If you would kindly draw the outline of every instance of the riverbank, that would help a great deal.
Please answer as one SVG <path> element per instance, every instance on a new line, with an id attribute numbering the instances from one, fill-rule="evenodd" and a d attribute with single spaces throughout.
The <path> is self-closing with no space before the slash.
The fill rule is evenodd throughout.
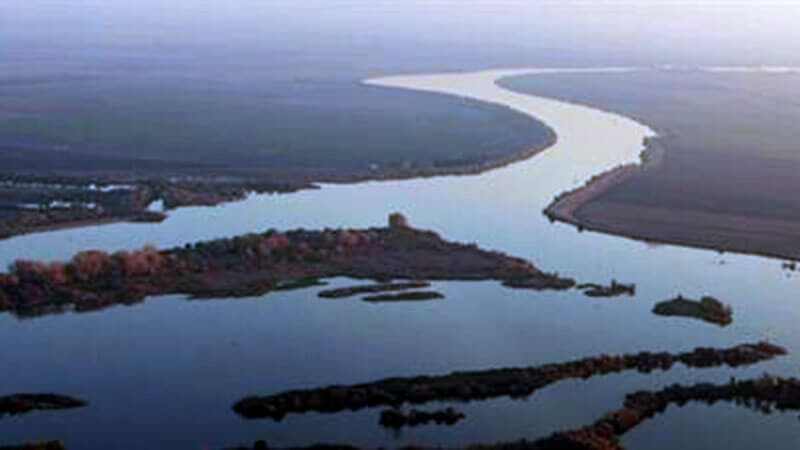
<path id="1" fill-rule="evenodd" d="M 145 220 L 158 221 L 180 206 L 213 205 L 245 199 L 251 193 L 290 193 L 317 187 L 317 183 L 328 183 L 325 189 L 372 180 L 389 181 L 460 175 L 476 176 L 503 171 L 553 147 L 563 147 L 561 151 L 573 148 L 574 138 L 560 144 L 562 134 L 574 137 L 573 124 L 589 121 L 598 125 L 594 132 L 605 133 L 621 122 L 629 129 L 626 119 L 603 112 L 552 100 L 517 94 L 497 86 L 495 82 L 501 78 L 527 73 L 612 72 L 629 69 L 619 68 L 594 69 L 529 69 L 405 76 L 391 76 L 365 80 L 367 86 L 442 93 L 501 106 L 527 117 L 530 126 L 543 130 L 536 144 L 503 156 L 492 153 L 465 159 L 456 159 L 431 165 L 403 164 L 396 167 L 367 165 L 359 169 L 340 171 L 313 168 L 298 170 L 185 168 L 177 169 L 95 172 L 68 171 L 51 176 L 25 171 L 10 176 L 9 180 L 20 185 L 37 184 L 31 197 L 31 204 L 46 206 L 35 211 L 23 211 L 10 217 L 0 212 L 0 238 L 30 233 L 131 220 L 140 221 L 140 215 L 152 202 L 163 202 L 164 211 L 146 213 Z M 576 154 L 577 177 L 570 175 L 560 188 L 578 185 L 603 168 L 616 164 L 638 162 L 642 143 L 640 138 L 620 145 L 607 154 L 582 155 Z M 128 190 L 98 193 L 88 198 L 85 194 L 70 194 L 75 200 L 63 197 L 64 190 L 58 186 L 80 186 L 90 182 L 103 186 L 129 186 Z M 46 207 L 56 200 L 61 203 L 73 203 L 77 206 L 66 212 Z M 632 138 L 649 133 L 639 125 L 631 122 Z M 127 191 L 134 200 L 114 200 L 111 196 L 123 197 Z M 99 206 L 91 210 L 79 207 L 86 204 Z M 615 141 L 627 141 L 628 136 L 621 139 L 614 135 Z M 576 169 L 570 167 L 565 170 L 573 173 Z M 41 189 L 50 190 L 44 193 L 35 192 Z"/>
<path id="2" fill-rule="evenodd" d="M 632 164 L 622 165 L 592 177 L 585 185 L 559 194 L 543 211 L 548 219 L 573 225 L 580 231 L 593 231 L 620 236 L 652 243 L 679 245 L 725 252 L 733 252 L 800 261 L 800 248 L 796 244 L 800 238 L 796 221 L 750 215 L 739 215 L 706 210 L 681 209 L 649 205 L 618 202 L 604 198 L 605 194 L 636 177 L 647 176 L 647 172 L 659 168 L 667 149 L 665 143 L 659 138 L 645 139 L 645 149 L 642 154 L 642 165 Z"/>
<path id="3" fill-rule="evenodd" d="M 799 258 L 797 223 L 800 219 L 795 184 L 799 163 L 790 143 L 797 140 L 797 132 L 790 124 L 797 121 L 792 86 L 797 80 L 797 76 L 763 67 L 739 68 L 738 75 L 725 68 L 676 69 L 668 67 L 600 77 L 571 76 L 525 77 L 502 80 L 501 85 L 516 92 L 552 97 L 623 115 L 658 128 L 660 141 L 668 153 L 666 162 L 637 170 L 633 167 L 606 172 L 581 189 L 556 199 L 545 211 L 550 218 L 575 225 L 579 230 L 590 230 L 658 244 L 668 244 L 794 260 Z M 766 91 L 773 92 L 769 97 L 760 97 Z"/>
<path id="4" fill-rule="evenodd" d="M 82 249 L 134 249 L 149 241 L 165 249 L 271 228 L 321 230 L 327 225 L 364 231 L 394 210 L 405 211 L 421 228 L 443 230 L 452 239 L 520 255 L 547 268 L 602 284 L 616 279 L 637 284 L 636 296 L 619 301 L 587 299 L 579 290 L 541 293 L 504 289 L 499 282 L 433 283 L 448 299 L 420 304 L 369 305 L 359 300 L 319 300 L 314 289 L 240 301 L 186 302 L 184 295 L 155 299 L 128 309 L 116 307 L 100 313 L 25 321 L 4 314 L 4 333 L 14 345 L 8 352 L 20 374 L 3 382 L 7 393 L 25 390 L 18 380 L 58 372 L 45 390 L 83 393 L 96 404 L 126 404 L 114 421 L 104 422 L 107 410 L 87 407 L 71 429 L 54 436 L 76 447 L 113 446 L 120 441 L 148 449 L 167 439 L 189 449 L 267 438 L 281 448 L 317 442 L 352 442 L 370 448 L 426 443 L 452 448 L 472 442 L 501 442 L 513 438 L 535 438 L 588 423 L 614 407 L 626 392 L 688 381 L 682 368 L 652 378 L 629 371 L 618 376 L 570 381 L 536 393 L 536 402 L 503 399 L 465 404 L 466 420 L 446 429 L 406 429 L 400 438 L 378 427 L 378 410 L 320 416 L 313 414 L 294 415 L 282 422 L 240 420 L 229 407 L 245 394 L 271 394 L 299 388 L 354 384 L 396 376 L 449 373 L 458 368 L 477 372 L 489 368 L 532 366 L 612 352 L 635 354 L 643 349 L 686 350 L 702 345 L 720 348 L 764 335 L 795 349 L 797 312 L 786 305 L 786 294 L 794 285 L 772 260 L 730 255 L 723 266 L 716 255 L 683 248 L 652 249 L 617 237 L 575 232 L 571 227 L 550 225 L 540 211 L 554 195 L 618 163 L 621 148 L 633 159 L 641 150 L 640 128 L 576 105 L 564 106 L 558 144 L 535 158 L 481 176 L 335 186 L 291 195 L 259 196 L 217 208 L 185 208 L 160 225 L 120 225 L 31 236 L 2 242 L 2 254 L 66 260 Z M 674 296 L 678 290 L 700 294 L 708 292 L 731 303 L 738 313 L 735 325 L 724 330 L 683 319 L 667 320 L 651 314 L 653 302 Z M 6 423 L 8 441 L 21 442 L 43 436 L 37 422 Z M 191 399 L 192 420 L 216 425 L 202 429 L 167 426 L 183 414 L 185 399 Z M 721 367 L 706 374 L 692 371 L 694 381 L 723 382 L 740 371 Z M 772 360 L 763 370 L 789 375 L 797 356 Z M 51 354 L 79 355 L 90 341 L 94 358 L 72 359 L 55 367 Z M 727 423 L 744 434 L 760 421 L 739 419 Z M 352 285 L 352 280 L 326 279 L 332 289 Z M 793 428 L 785 427 L 779 436 L 794 442 Z M 135 391 L 120 391 L 115 387 L 126 383 L 139 386 Z M 99 423 L 110 432 L 100 436 L 90 433 Z M 41 339 L 43 326 L 59 339 Z M 116 377 L 108 378 L 103 367 L 116 367 Z M 87 380 L 76 388 L 72 380 Z"/>
<path id="5" fill-rule="evenodd" d="M 730 252 L 749 254 L 779 259 L 800 260 L 800 249 L 797 245 L 800 235 L 796 221 L 702 211 L 618 204 L 613 202 L 599 202 L 578 205 L 569 216 L 554 216 L 559 220 L 575 225 L 579 229 L 611 234 L 651 243 L 675 245 L 713 250 L 721 253 Z"/>
<path id="6" fill-rule="evenodd" d="M 0 240 L 26 234 L 123 222 L 157 222 L 166 219 L 168 212 L 185 206 L 215 206 L 229 202 L 241 201 L 251 194 L 287 194 L 308 189 L 316 189 L 320 183 L 351 184 L 372 181 L 391 181 L 448 176 L 464 176 L 477 175 L 528 159 L 555 143 L 558 138 L 552 129 L 534 119 L 533 126 L 542 130 L 537 142 L 512 152 L 464 157 L 432 162 L 407 161 L 397 165 L 358 165 L 334 169 L 318 168 L 224 168 L 103 170 L 32 170 L 0 171 Z M 148 206 L 157 201 L 163 202 L 164 211 L 149 211 Z"/>
<path id="7" fill-rule="evenodd" d="M 243 200 L 250 194 L 273 193 L 289 193 L 304 189 L 316 188 L 313 184 L 302 180 L 279 180 L 225 175 L 212 172 L 200 176 L 171 174 L 149 175 L 133 172 L 126 174 L 113 174 L 72 172 L 62 175 L 25 173 L 0 174 L 0 239 L 27 234 L 125 222 L 161 222 L 167 218 L 167 212 L 181 207 L 194 206 L 216 206 L 224 203 Z"/>

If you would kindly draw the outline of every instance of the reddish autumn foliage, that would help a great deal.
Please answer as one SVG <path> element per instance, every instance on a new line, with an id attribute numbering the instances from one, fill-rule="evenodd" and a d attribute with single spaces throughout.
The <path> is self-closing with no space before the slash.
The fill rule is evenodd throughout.
<path id="1" fill-rule="evenodd" d="M 85 281 L 97 276 L 105 271 L 110 266 L 110 256 L 106 252 L 94 250 L 80 252 L 73 257 L 70 265 L 75 277 L 80 280 Z"/>
<path id="2" fill-rule="evenodd" d="M 123 273 L 128 276 L 137 276 L 153 274 L 157 272 L 164 264 L 164 258 L 154 246 L 150 245 L 145 245 L 142 249 L 130 252 L 124 251 L 118 252 L 114 254 L 114 259 L 121 264 Z"/>
<path id="3" fill-rule="evenodd" d="M 19 279 L 16 275 L 10 274 L 1 274 L 0 272 L 0 286 L 6 286 L 15 285 L 19 283 Z"/>
<path id="4" fill-rule="evenodd" d="M 283 233 L 276 233 L 267 237 L 264 241 L 267 247 L 271 250 L 278 250 L 286 248 L 290 246 L 291 242 L 289 238 Z"/>
<path id="5" fill-rule="evenodd" d="M 342 230 L 339 234 L 337 239 L 339 244 L 345 247 L 352 247 L 358 245 L 359 241 L 359 237 L 356 233 L 346 230 Z"/>
<path id="6" fill-rule="evenodd" d="M 53 262 L 48 265 L 47 270 L 47 276 L 52 283 L 61 285 L 69 282 L 69 278 L 66 264 L 62 262 Z"/>
<path id="7" fill-rule="evenodd" d="M 36 261 L 20 259 L 15 261 L 10 267 L 9 269 L 11 273 L 16 275 L 20 280 L 30 282 L 39 282 L 48 280 L 49 267 L 47 263 Z"/>
<path id="8" fill-rule="evenodd" d="M 0 292 L 0 310 L 5 310 L 11 307 L 13 305 L 12 304 L 9 298 L 1 291 Z"/>

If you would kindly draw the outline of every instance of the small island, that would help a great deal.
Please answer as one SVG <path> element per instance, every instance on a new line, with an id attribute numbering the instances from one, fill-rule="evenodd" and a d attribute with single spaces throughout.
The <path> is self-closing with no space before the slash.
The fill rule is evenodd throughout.
<path id="1" fill-rule="evenodd" d="M 445 298 L 444 294 L 434 291 L 411 291 L 397 294 L 386 294 L 371 296 L 367 296 L 362 299 L 363 301 L 372 303 L 387 302 L 414 301 L 425 301 Z"/>
<path id="2" fill-rule="evenodd" d="M 349 297 L 361 294 L 371 294 L 394 291 L 400 291 L 404 290 L 430 287 L 430 283 L 422 281 L 413 281 L 409 282 L 383 283 L 354 286 L 320 291 L 317 296 L 324 298 L 340 298 Z"/>
<path id="3" fill-rule="evenodd" d="M 86 406 L 87 402 L 82 400 L 63 395 L 46 393 L 42 394 L 23 393 L 4 396 L 0 396 L 0 419 L 5 415 L 16 415 L 25 414 L 35 410 L 60 410 L 78 408 Z"/>
<path id="4" fill-rule="evenodd" d="M 615 280 L 612 280 L 610 285 L 606 286 L 594 283 L 586 283 L 578 285 L 577 288 L 583 291 L 584 295 L 591 297 L 611 297 L 623 295 L 634 296 L 636 291 L 636 287 L 635 284 L 628 284 L 620 283 Z"/>
<path id="5" fill-rule="evenodd" d="M 218 298 L 260 296 L 272 290 L 318 284 L 320 278 L 343 277 L 374 280 L 398 279 L 413 280 L 496 280 L 509 283 L 532 283 L 542 287 L 574 284 L 575 281 L 544 273 L 526 260 L 497 252 L 483 250 L 472 244 L 463 244 L 446 241 L 434 232 L 415 229 L 407 225 L 406 219 L 393 215 L 389 227 L 364 229 L 269 231 L 187 245 L 162 251 L 149 245 L 137 251 L 121 251 L 111 254 L 100 251 L 82 251 L 66 262 L 15 261 L 8 273 L 0 273 L 0 311 L 8 311 L 23 317 L 70 311 L 91 311 L 117 304 L 133 304 L 151 295 L 186 294 L 193 298 Z"/>
<path id="6" fill-rule="evenodd" d="M 0 445 L 0 450 L 65 450 L 66 448 L 64 444 L 60 441 L 44 441 L 40 442 L 36 442 L 28 443 L 17 445 Z"/>
<path id="7" fill-rule="evenodd" d="M 678 316 L 694 318 L 719 325 L 723 327 L 732 323 L 732 309 L 728 306 L 724 305 L 718 300 L 709 296 L 704 296 L 698 301 L 686 299 L 680 295 L 673 299 L 656 304 L 653 309 L 654 314 L 665 316 Z"/>

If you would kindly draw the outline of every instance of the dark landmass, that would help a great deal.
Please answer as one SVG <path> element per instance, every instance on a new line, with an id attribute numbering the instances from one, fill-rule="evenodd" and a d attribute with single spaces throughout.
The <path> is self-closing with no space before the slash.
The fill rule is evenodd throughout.
<path id="1" fill-rule="evenodd" d="M 345 277 L 376 280 L 398 279 L 463 280 L 509 280 L 542 278 L 542 283 L 562 283 L 560 278 L 541 272 L 528 261 L 498 252 L 485 251 L 472 244 L 462 244 L 445 241 L 434 232 L 418 230 L 405 226 L 357 230 L 290 231 L 285 233 L 272 230 L 262 233 L 208 241 L 162 251 L 149 247 L 134 251 L 122 251 L 111 254 L 99 251 L 82 251 L 67 262 L 43 262 L 19 260 L 12 264 L 9 273 L 0 274 L 0 311 L 8 311 L 24 317 L 69 311 L 83 312 L 101 309 L 116 304 L 130 304 L 142 301 L 145 297 L 168 294 L 188 294 L 194 298 L 240 297 L 261 295 L 277 288 L 286 287 L 287 280 Z"/>
<path id="2" fill-rule="evenodd" d="M 671 300 L 661 302 L 655 305 L 653 309 L 654 314 L 665 316 L 675 316 L 690 317 L 717 324 L 724 327 L 732 323 L 732 310 L 713 297 L 707 296 L 702 297 L 700 301 L 685 299 L 681 295 Z"/>
<path id="3" fill-rule="evenodd" d="M 495 160 L 550 141 L 554 135 L 546 126 L 508 108 L 472 100 L 361 84 L 359 80 L 375 74 L 376 67 L 339 71 L 339 62 L 320 73 L 319 60 L 310 79 L 294 60 L 277 75 L 274 64 L 258 65 L 249 57 L 239 61 L 242 71 L 221 70 L 220 64 L 196 65 L 171 60 L 168 71 L 157 62 L 164 55 L 154 55 L 151 49 L 143 52 L 143 65 L 149 68 L 147 80 L 138 73 L 120 73 L 119 64 L 131 64 L 129 57 L 112 68 L 93 63 L 72 65 L 69 69 L 38 60 L 33 74 L 24 73 L 32 69 L 20 66 L 15 75 L 5 74 L 0 82 L 0 93 L 6 99 L 0 119 L 0 166 L 13 170 L 158 170 L 258 168 L 300 173 L 382 173 L 386 170 L 444 169 Z M 74 76 L 89 71 L 94 79 L 75 83 Z M 41 86 L 42 72 L 48 72 L 45 92 Z"/>
<path id="4" fill-rule="evenodd" d="M 420 425 L 425 425 L 432 422 L 438 425 L 452 425 L 465 418 L 464 414 L 450 407 L 429 412 L 424 410 L 412 409 L 406 412 L 399 408 L 394 408 L 383 410 L 380 415 L 379 424 L 385 427 L 392 428 L 412 427 Z"/>
<path id="5" fill-rule="evenodd" d="M 14 121 L 0 121 L 5 142 L 0 142 L 0 239 L 28 233 L 122 221 L 159 221 L 167 216 L 145 210 L 152 201 L 163 200 L 166 211 L 182 206 L 213 205 L 242 199 L 249 193 L 287 193 L 315 187 L 315 183 L 351 183 L 360 181 L 477 174 L 529 158 L 556 141 L 555 133 L 543 124 L 505 108 L 440 96 L 348 84 L 338 87 L 354 91 L 348 100 L 383 96 L 408 103 L 402 112 L 391 108 L 388 116 L 371 114 L 366 122 L 383 122 L 392 133 L 375 133 L 349 119 L 333 127 L 341 111 L 330 111 L 326 120 L 312 119 L 316 111 L 283 111 L 270 122 L 257 114 L 257 126 L 240 130 L 241 134 L 220 131 L 218 117 L 212 126 L 196 126 L 179 136 L 171 129 L 154 132 L 168 122 L 153 121 L 150 113 L 133 121 L 128 115 L 71 145 L 64 144 L 75 137 L 73 128 L 54 143 L 18 145 L 10 144 Z M 448 119 L 461 115 L 459 126 L 419 128 L 420 115 L 434 114 Z M 147 124 L 155 134 L 136 135 L 134 139 L 146 139 L 148 146 L 137 140 L 135 157 L 131 157 L 130 141 L 134 138 L 128 131 L 118 133 L 128 126 Z M 60 127 L 37 127 L 24 133 L 25 139 L 52 139 L 63 131 Z M 267 134 L 243 140 L 244 135 L 287 120 L 294 113 L 295 119 Z M 94 122 L 82 120 L 81 129 L 107 123 L 119 111 L 111 110 Z M 125 190 L 107 192 L 79 189 L 92 184 L 99 186 L 128 186 Z M 187 110 L 180 117 L 215 115 L 210 109 Z M 359 115 L 384 103 L 371 101 L 352 112 Z M 174 92 L 141 106 L 148 108 L 157 103 L 167 105 Z M 116 145 L 98 145 L 93 141 L 106 134 Z M 398 113 L 407 116 L 404 127 L 388 117 Z M 304 123 L 311 131 L 298 138 L 297 127 Z M 55 121 L 25 115 L 23 122 Z M 480 126 L 465 126 L 481 116 Z M 419 108 L 432 102 L 438 105 L 435 109 Z M 314 133 L 328 127 L 323 136 L 313 137 Z M 226 104 L 226 115 L 238 105 Z M 227 126 L 236 128 L 242 124 L 233 120 Z M 34 103 L 35 90 L 25 98 Z M 216 139 L 233 142 L 210 145 Z M 198 99 L 211 94 L 203 88 Z M 273 141 L 271 145 L 257 145 L 256 142 Z M 174 125 L 175 116 L 171 114 L 169 122 Z M 188 141 L 175 146 L 175 140 Z M 217 100 L 228 103 L 226 96 Z M 357 140 L 346 146 L 344 141 Z M 338 144 L 332 144 L 331 134 Z"/>
<path id="6" fill-rule="evenodd" d="M 595 199 L 607 189 L 628 179 L 635 171 L 640 170 L 639 166 L 631 164 L 619 166 L 606 172 L 592 176 L 583 186 L 558 194 L 543 212 L 551 222 L 556 221 L 572 224 L 580 231 L 591 228 L 588 223 L 579 220 L 576 216 L 577 210 Z"/>
<path id="7" fill-rule="evenodd" d="M 422 281 L 413 281 L 402 283 L 383 283 L 371 285 L 362 285 L 319 291 L 318 297 L 329 298 L 343 298 L 368 293 L 377 293 L 391 291 L 404 290 L 430 287 L 430 283 Z"/>
<path id="8" fill-rule="evenodd" d="M 670 404 L 684 405 L 688 402 L 701 402 L 711 405 L 720 401 L 735 402 L 739 405 L 747 406 L 767 414 L 774 408 L 780 411 L 800 410 L 800 381 L 793 378 L 779 378 L 767 375 L 757 379 L 738 381 L 732 378 L 729 384 L 717 385 L 709 383 L 701 383 L 691 386 L 674 385 L 657 392 L 642 391 L 627 395 L 622 408 L 608 413 L 592 425 L 576 430 L 556 433 L 550 437 L 538 442 L 540 446 L 548 442 L 564 442 L 573 445 L 566 447 L 518 447 L 522 448 L 570 448 L 590 450 L 602 450 L 623 449 L 622 444 L 618 441 L 619 436 L 633 429 L 645 420 L 665 411 Z M 498 448 L 509 448 L 502 446 Z"/>
<path id="9" fill-rule="evenodd" d="M 503 285 L 510 288 L 520 289 L 543 290 L 567 290 L 573 288 L 576 284 L 575 280 L 568 278 L 563 278 L 556 274 L 542 274 L 541 276 L 531 277 L 523 277 L 510 279 L 503 282 Z"/>
<path id="10" fill-rule="evenodd" d="M 413 291 L 411 292 L 407 292 L 396 294 L 387 294 L 371 296 L 367 296 L 362 299 L 363 301 L 375 303 L 384 302 L 412 301 L 425 301 L 427 300 L 442 299 L 446 297 L 442 294 L 435 291 Z"/>
<path id="11" fill-rule="evenodd" d="M 272 290 L 277 291 L 287 291 L 304 289 L 314 287 L 327 286 L 328 283 L 315 278 L 300 278 L 302 279 L 290 280 L 284 280 L 277 282 L 275 286 Z"/>
<path id="12" fill-rule="evenodd" d="M 635 284 L 627 284 L 619 283 L 615 280 L 612 280 L 611 284 L 607 286 L 593 283 L 586 283 L 578 285 L 577 288 L 583 291 L 585 296 L 596 297 L 609 297 L 622 295 L 626 294 L 630 296 L 635 295 Z"/>
<path id="13" fill-rule="evenodd" d="M 476 450 L 620 450 L 624 448 L 619 437 L 634 428 L 646 420 L 665 411 L 670 404 L 682 406 L 689 402 L 701 402 L 712 405 L 720 401 L 734 402 L 768 414 L 774 409 L 781 411 L 800 410 L 800 381 L 794 378 L 779 378 L 767 374 L 759 378 L 750 380 L 737 380 L 733 378 L 728 384 L 716 385 L 709 383 L 699 383 L 692 386 L 673 385 L 659 391 L 640 391 L 627 395 L 621 408 L 608 413 L 591 425 L 571 430 L 556 432 L 542 439 L 467 445 L 465 449 Z M 311 449 L 336 448 L 349 449 L 358 448 L 339 444 L 319 444 L 307 447 Z M 402 421 L 404 415 L 393 410 L 388 410 L 382 413 L 381 418 L 388 411 L 388 419 Z M 257 441 L 254 446 L 240 448 L 265 449 L 270 448 L 265 441 Z M 415 446 L 408 446 L 404 449 L 432 449 L 437 447 Z"/>
<path id="14" fill-rule="evenodd" d="M 286 447 L 285 446 L 279 447 L 272 447 L 265 440 L 260 440 L 251 445 L 231 447 L 225 450 L 267 450 L 271 449 L 292 450 L 360 450 L 360 447 L 348 444 L 325 444 L 323 443 L 306 446 Z"/>
<path id="15" fill-rule="evenodd" d="M 654 70 L 635 73 L 594 76 L 561 74 L 551 76 L 519 77 L 502 80 L 500 85 L 522 92 L 567 100 L 619 113 L 658 128 L 659 138 L 648 141 L 648 147 L 664 154 L 646 168 L 626 166 L 598 177 L 593 184 L 558 199 L 545 211 L 551 218 L 572 224 L 579 228 L 613 234 L 645 241 L 800 260 L 800 212 L 800 198 L 795 194 L 800 164 L 794 143 L 798 141 L 796 98 L 797 74 L 728 74 L 685 71 L 669 72 Z"/>
<path id="16" fill-rule="evenodd" d="M 464 448 L 472 450 L 620 450 L 624 448 L 618 438 L 645 421 L 664 411 L 671 404 L 682 406 L 689 402 L 701 402 L 711 405 L 721 401 L 734 402 L 768 414 L 774 409 L 779 411 L 800 410 L 800 381 L 794 378 L 779 378 L 767 374 L 758 379 L 746 380 L 737 380 L 732 378 L 728 384 L 716 385 L 709 383 L 700 383 L 690 386 L 672 385 L 660 391 L 639 391 L 626 396 L 622 408 L 608 413 L 591 425 L 572 430 L 557 432 L 547 437 L 534 441 L 522 440 L 514 442 L 503 442 L 491 444 L 473 444 Z M 318 444 L 307 448 L 357 448 L 345 446 Z M 261 440 L 253 449 L 263 449 L 270 448 Z M 403 448 L 422 450 L 436 447 L 409 446 Z M 396 418 L 393 412 L 392 419 Z"/>
<path id="17" fill-rule="evenodd" d="M 663 162 L 664 146 L 661 138 L 655 137 L 653 138 L 645 138 L 643 144 L 645 148 L 641 153 L 641 164 L 628 164 L 620 165 L 607 171 L 592 176 L 584 185 L 558 194 L 543 212 L 551 222 L 558 221 L 574 225 L 580 231 L 589 230 L 606 231 L 593 226 L 592 222 L 585 221 L 578 217 L 578 211 L 584 207 L 591 204 L 604 193 L 615 186 L 623 183 L 635 175 L 654 168 Z"/>
<path id="18" fill-rule="evenodd" d="M 250 193 L 290 193 L 305 189 L 317 189 L 316 183 L 353 183 L 374 180 L 394 180 L 453 175 L 475 175 L 529 158 L 556 141 L 554 134 L 547 139 L 510 154 L 431 166 L 387 167 L 377 170 L 363 168 L 302 170 L 289 168 L 282 169 L 208 168 L 121 170 L 62 171 L 58 170 L 23 170 L 11 173 L 0 168 L 0 239 L 30 233 L 118 222 L 159 222 L 167 217 L 166 212 L 150 211 L 146 208 L 154 201 L 162 200 L 166 211 L 186 206 L 214 206 L 227 202 L 242 200 Z M 89 185 L 102 187 L 123 186 L 128 188 L 111 191 L 88 190 Z M 52 206 L 54 202 L 68 206 Z M 0 163 L 4 159 L 0 148 Z"/>
<path id="19" fill-rule="evenodd" d="M 67 396 L 55 394 L 29 394 L 17 394 L 0 397 L 0 418 L 4 415 L 15 415 L 24 414 L 36 410 L 56 410 L 71 409 L 86 406 L 87 402 Z"/>
<path id="20" fill-rule="evenodd" d="M 560 380 L 575 378 L 584 378 L 629 370 L 647 373 L 653 370 L 668 370 L 676 363 L 681 363 L 689 367 L 710 367 L 724 365 L 733 367 L 751 364 L 786 354 L 786 350 L 778 346 L 763 342 L 755 344 L 745 344 L 726 349 L 698 348 L 690 352 L 676 354 L 643 352 L 638 354 L 613 356 L 606 355 L 568 362 L 525 368 L 508 368 L 482 371 L 456 372 L 441 376 L 422 376 L 407 378 L 390 378 L 374 382 L 348 386 L 332 386 L 315 389 L 289 391 L 267 396 L 252 396 L 243 398 L 234 405 L 233 410 L 245 418 L 269 418 L 280 421 L 286 414 L 314 411 L 329 413 L 350 409 L 354 410 L 382 405 L 399 406 L 407 402 L 414 404 L 443 400 L 470 401 L 503 396 L 518 397 L 527 397 L 537 390 Z"/>
<path id="21" fill-rule="evenodd" d="M 66 448 L 62 442 L 58 441 L 47 441 L 45 442 L 29 443 L 17 445 L 0 445 L 0 450 L 65 450 Z"/>
<path id="22" fill-rule="evenodd" d="M 165 211 L 185 206 L 213 206 L 222 203 L 244 199 L 250 193 L 285 193 L 314 187 L 311 183 L 300 181 L 272 181 L 261 178 L 220 174 L 213 176 L 176 175 L 143 177 L 134 173 L 122 174 L 36 175 L 4 174 L 0 170 L 0 239 L 33 232 L 124 221 L 133 222 L 159 222 L 166 218 L 166 213 L 147 209 L 153 202 L 162 201 Z"/>

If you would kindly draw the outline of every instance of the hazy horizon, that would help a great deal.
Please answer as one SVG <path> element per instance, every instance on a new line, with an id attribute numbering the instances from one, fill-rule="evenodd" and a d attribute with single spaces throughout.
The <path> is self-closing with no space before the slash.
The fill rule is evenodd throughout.
<path id="1" fill-rule="evenodd" d="M 674 2 L 654 1 L 557 2 L 473 1 L 468 6 L 447 0 L 399 2 L 394 1 L 250 0 L 226 1 L 214 0 L 158 2 L 125 0 L 110 2 L 95 0 L 6 0 L 0 8 L 0 38 L 4 42 L 0 70 L 12 71 L 11 63 L 36 62 L 38 70 L 61 64 L 141 63 L 155 66 L 188 63 L 195 64 L 213 54 L 215 63 L 235 68 L 255 64 L 281 63 L 287 60 L 346 67 L 356 62 L 368 73 L 390 70 L 469 68 L 527 64 L 550 65 L 645 64 L 800 64 L 796 50 L 800 40 L 795 24 L 800 15 L 800 5 L 788 2 L 751 3 L 736 1 Z M 393 58 L 414 60 L 413 64 L 394 64 Z"/>

